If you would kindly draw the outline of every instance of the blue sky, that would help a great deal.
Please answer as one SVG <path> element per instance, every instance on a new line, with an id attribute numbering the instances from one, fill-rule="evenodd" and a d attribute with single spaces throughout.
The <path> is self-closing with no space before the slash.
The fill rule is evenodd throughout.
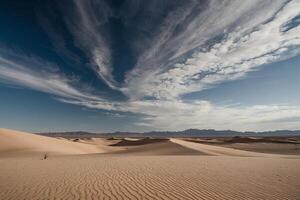
<path id="1" fill-rule="evenodd" d="M 248 0 L 244 1 L 194 0 L 136 1 L 130 0 L 103 0 L 69 1 L 65 4 L 60 1 L 7 1 L 0 3 L 0 127 L 32 131 L 60 131 L 83 130 L 96 132 L 121 131 L 178 130 L 190 128 L 204 128 L 260 131 L 282 129 L 300 129 L 300 20 L 300 2 L 296 0 Z"/>

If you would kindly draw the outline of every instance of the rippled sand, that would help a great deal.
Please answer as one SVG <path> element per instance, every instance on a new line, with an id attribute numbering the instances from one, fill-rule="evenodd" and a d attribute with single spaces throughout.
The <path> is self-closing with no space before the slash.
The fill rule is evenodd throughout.
<path id="1" fill-rule="evenodd" d="M 0 199 L 122 199 L 256 199 L 300 199 L 300 156 L 263 154 L 193 143 L 175 139 L 163 142 L 129 147 L 110 147 L 111 142 L 100 139 L 95 139 L 81 143 L 85 145 L 93 145 L 103 153 L 70 154 L 72 148 L 68 148 L 68 154 L 62 152 L 50 155 L 46 160 L 42 156 L 47 147 L 43 147 L 43 152 L 39 152 L 37 146 L 33 153 L 22 154 L 15 152 L 9 156 L 4 156 L 4 147 L 0 157 Z M 4 137 L 0 130 L 0 140 Z M 31 149 L 27 145 L 27 153 Z"/>

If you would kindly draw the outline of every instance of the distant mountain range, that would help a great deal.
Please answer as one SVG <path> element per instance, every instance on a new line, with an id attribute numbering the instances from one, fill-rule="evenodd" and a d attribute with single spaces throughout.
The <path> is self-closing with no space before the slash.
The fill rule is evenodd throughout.
<path id="1" fill-rule="evenodd" d="M 94 133 L 81 131 L 69 132 L 59 132 L 37 133 L 37 134 L 55 137 L 68 137 L 72 138 L 77 137 L 81 138 L 86 137 L 221 137 L 244 136 L 300 136 L 300 130 L 278 130 L 274 131 L 254 132 L 243 132 L 228 130 L 200 129 L 202 130 L 196 129 L 188 129 L 183 131 L 161 131 L 141 132 L 143 133 L 135 132 L 124 132 L 102 133 Z"/>

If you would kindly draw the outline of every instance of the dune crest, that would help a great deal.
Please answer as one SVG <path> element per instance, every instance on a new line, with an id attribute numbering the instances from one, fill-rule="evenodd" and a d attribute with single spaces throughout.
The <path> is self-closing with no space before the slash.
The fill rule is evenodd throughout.
<path id="1" fill-rule="evenodd" d="M 24 200 L 43 199 L 135 199 L 171 199 L 201 199 L 205 200 L 222 199 L 226 200 L 239 199 L 264 199 L 268 200 L 299 199 L 300 155 L 282 155 L 268 154 L 239 150 L 225 147 L 198 143 L 175 138 L 169 139 L 146 138 L 142 139 L 130 138 L 62 138 L 52 138 L 19 131 L 0 129 L 0 199 Z M 49 158 L 43 159 L 46 152 Z"/>
<path id="2" fill-rule="evenodd" d="M 6 129 L 0 128 L 0 155 L 4 156 L 7 155 L 13 155 L 36 154 L 82 154 L 97 153 L 101 153 L 105 151 L 93 145 L 74 142 L 47 137 L 25 132 Z"/>
<path id="3" fill-rule="evenodd" d="M 263 153 L 253 152 L 225 147 L 218 146 L 205 144 L 192 142 L 179 139 L 172 138 L 170 141 L 177 144 L 193 150 L 201 152 L 208 155 L 217 156 L 230 156 L 249 157 L 278 157 L 295 158 L 299 158 L 299 156 L 297 155 L 283 155 L 277 154 Z"/>

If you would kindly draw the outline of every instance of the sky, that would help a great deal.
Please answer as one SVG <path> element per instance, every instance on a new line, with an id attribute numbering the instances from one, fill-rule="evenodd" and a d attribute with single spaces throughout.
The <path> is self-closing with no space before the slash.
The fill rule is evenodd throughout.
<path id="1" fill-rule="evenodd" d="M 300 126 L 300 0 L 180 0 L 70 0 L 66 1 L 52 0 L 2 0 L 0 6 L 0 127 L 36 132 L 84 130 L 95 132 L 169 130 L 182 130 L 191 128 L 248 131 L 260 131 L 284 129 L 297 130 Z"/>

